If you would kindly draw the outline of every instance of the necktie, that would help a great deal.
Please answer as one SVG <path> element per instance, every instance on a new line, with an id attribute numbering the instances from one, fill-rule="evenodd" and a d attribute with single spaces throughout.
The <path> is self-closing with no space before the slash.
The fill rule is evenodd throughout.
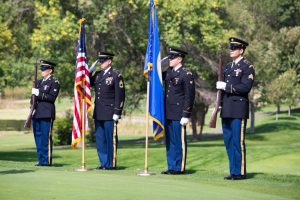
<path id="1" fill-rule="evenodd" d="M 236 63 L 235 65 L 235 62 L 233 62 L 231 68 L 235 67 Z"/>

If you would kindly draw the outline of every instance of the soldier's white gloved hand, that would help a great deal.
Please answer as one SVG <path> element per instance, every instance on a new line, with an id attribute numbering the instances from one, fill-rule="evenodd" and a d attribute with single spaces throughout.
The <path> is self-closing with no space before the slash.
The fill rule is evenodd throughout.
<path id="1" fill-rule="evenodd" d="M 180 121 L 180 123 L 182 126 L 186 126 L 188 124 L 189 120 L 189 118 L 183 117 L 182 117 Z"/>
<path id="2" fill-rule="evenodd" d="M 39 94 L 39 89 L 35 88 L 32 88 L 32 94 L 35 94 L 33 95 L 38 96 Z"/>
<path id="3" fill-rule="evenodd" d="M 225 90 L 226 86 L 226 82 L 218 81 L 217 81 L 216 85 L 216 89 L 218 89 Z"/>
<path id="4" fill-rule="evenodd" d="M 120 116 L 115 114 L 113 116 L 113 120 L 116 122 L 119 120 Z"/>
<path id="5" fill-rule="evenodd" d="M 88 70 L 90 74 L 93 73 L 94 69 L 95 71 L 96 65 L 98 62 L 98 58 L 92 65 L 89 69 L 90 70 Z"/>

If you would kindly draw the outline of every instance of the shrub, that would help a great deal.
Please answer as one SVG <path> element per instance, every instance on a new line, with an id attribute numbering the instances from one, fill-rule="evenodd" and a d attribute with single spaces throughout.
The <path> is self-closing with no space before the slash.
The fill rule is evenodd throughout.
<path id="1" fill-rule="evenodd" d="M 73 118 L 73 114 L 71 110 L 67 110 L 65 116 L 65 117 L 60 118 L 56 119 L 54 123 L 53 134 L 53 144 L 56 145 L 71 145 L 72 135 Z M 86 144 L 91 143 L 95 143 L 95 136 L 94 121 L 91 115 L 89 113 L 88 120 L 89 125 L 89 129 L 86 133 Z"/>
<path id="2" fill-rule="evenodd" d="M 69 109 L 66 113 L 65 117 L 56 119 L 54 122 L 53 133 L 53 144 L 56 145 L 70 145 L 71 143 L 72 135 L 71 137 L 72 132 L 72 128 L 73 118 L 72 113 Z"/>

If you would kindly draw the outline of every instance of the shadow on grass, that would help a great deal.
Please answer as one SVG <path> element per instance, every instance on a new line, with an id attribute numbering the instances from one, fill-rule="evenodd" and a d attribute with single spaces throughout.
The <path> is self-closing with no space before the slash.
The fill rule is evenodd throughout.
<path id="1" fill-rule="evenodd" d="M 213 143 L 207 144 L 198 142 L 196 143 L 191 143 L 186 146 L 191 147 L 197 147 L 201 148 L 212 147 L 223 147 L 224 145 L 224 143 Z"/>
<path id="2" fill-rule="evenodd" d="M 123 166 L 118 166 L 114 169 L 109 169 L 111 170 L 105 169 L 106 170 L 100 169 L 97 168 L 99 167 L 91 168 L 92 170 L 105 171 L 116 171 L 127 170 L 125 169 L 129 167 Z"/>
<path id="3" fill-rule="evenodd" d="M 14 170 L 0 171 L 1 176 L 2 175 L 13 174 L 20 174 L 27 173 L 36 172 L 33 170 L 26 170 L 24 169 L 18 170 L 12 169 Z"/>
<path id="4" fill-rule="evenodd" d="M 12 161 L 19 162 L 36 162 L 37 158 L 37 155 L 35 151 L 3 151 L 5 152 L 0 152 L 0 160 Z M 58 158 L 60 158 L 60 156 L 55 155 L 54 154 L 53 159 Z M 64 164 L 56 164 L 59 165 L 66 165 Z M 56 166 L 59 167 L 61 166 Z"/>
<path id="5" fill-rule="evenodd" d="M 71 164 L 59 163 L 53 163 L 51 167 L 61 167 L 70 165 Z M 54 156 L 54 158 L 55 158 L 55 157 Z"/>
<path id="6" fill-rule="evenodd" d="M 188 175 L 193 174 L 197 172 L 197 170 L 192 170 L 188 169 L 190 170 L 185 170 L 185 173 L 183 174 Z"/>
<path id="7" fill-rule="evenodd" d="M 192 135 L 188 135 L 187 138 L 188 147 L 189 146 L 201 147 L 218 146 L 223 146 L 223 142 L 222 144 L 217 143 L 211 144 L 206 144 L 202 142 L 209 141 L 223 141 L 223 136 L 219 134 L 205 134 L 200 137 L 202 138 L 198 140 L 194 139 Z M 140 137 L 142 138 L 123 140 L 119 140 L 118 144 L 118 148 L 122 149 L 123 148 L 145 148 L 145 137 Z M 149 139 L 148 147 L 151 148 L 165 148 L 165 143 L 164 138 L 160 138 L 159 140 L 155 141 L 154 140 L 151 136 Z"/>
<path id="8" fill-rule="evenodd" d="M 123 166 L 116 166 L 118 167 L 114 170 L 118 170 L 116 171 L 121 170 L 127 170 L 125 169 L 129 167 Z"/>
<path id="9" fill-rule="evenodd" d="M 267 123 L 256 127 L 255 129 L 255 133 L 253 134 L 249 134 L 249 139 L 262 140 L 266 137 L 260 136 L 259 135 L 259 134 L 272 133 L 287 130 L 299 130 L 300 132 L 300 128 L 299 123 L 293 122 L 289 122 L 275 121 L 271 123 Z"/>
<path id="10" fill-rule="evenodd" d="M 293 108 L 295 109 L 291 109 L 291 116 L 285 116 L 289 113 L 288 112 L 287 110 L 281 110 L 279 113 L 279 119 L 282 119 L 286 118 L 288 120 L 292 120 L 296 117 L 294 116 L 298 116 L 299 118 L 300 114 L 300 108 Z M 264 112 L 264 113 L 269 115 L 276 116 L 276 112 L 274 111 L 267 111 L 269 112 Z"/>
<path id="11" fill-rule="evenodd" d="M 0 152 L 0 160 L 14 161 L 23 162 L 32 162 L 36 161 L 37 157 L 35 152 L 23 151 L 9 151 L 5 152 Z"/>
<path id="12" fill-rule="evenodd" d="M 258 173 L 255 172 L 251 173 L 247 173 L 247 179 L 251 179 L 256 177 L 258 175 L 263 175 L 265 174 L 260 172 Z"/>

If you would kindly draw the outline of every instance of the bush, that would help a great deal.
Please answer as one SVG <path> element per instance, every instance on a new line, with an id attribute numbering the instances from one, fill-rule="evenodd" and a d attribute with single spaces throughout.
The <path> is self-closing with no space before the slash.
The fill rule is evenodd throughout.
<path id="1" fill-rule="evenodd" d="M 86 143 L 94 143 L 96 142 L 95 137 L 95 129 L 94 120 L 91 113 L 93 112 L 90 112 L 88 116 L 88 121 L 89 129 L 87 133 L 89 133 L 86 136 Z"/>
<path id="2" fill-rule="evenodd" d="M 53 134 L 53 144 L 56 145 L 71 145 L 72 139 L 72 134 L 73 118 L 73 114 L 71 110 L 67 110 L 66 113 L 65 117 L 56 119 L 54 123 Z M 89 125 L 89 129 L 86 133 L 86 144 L 91 143 L 95 143 L 95 136 L 94 121 L 91 115 L 89 113 L 88 120 Z"/>
<path id="3" fill-rule="evenodd" d="M 66 117 L 62 118 L 59 118 L 54 121 L 53 134 L 53 144 L 56 145 L 69 145 L 71 144 L 72 136 L 72 132 L 73 118 L 72 113 L 69 109 L 67 112 L 66 110 Z"/>

